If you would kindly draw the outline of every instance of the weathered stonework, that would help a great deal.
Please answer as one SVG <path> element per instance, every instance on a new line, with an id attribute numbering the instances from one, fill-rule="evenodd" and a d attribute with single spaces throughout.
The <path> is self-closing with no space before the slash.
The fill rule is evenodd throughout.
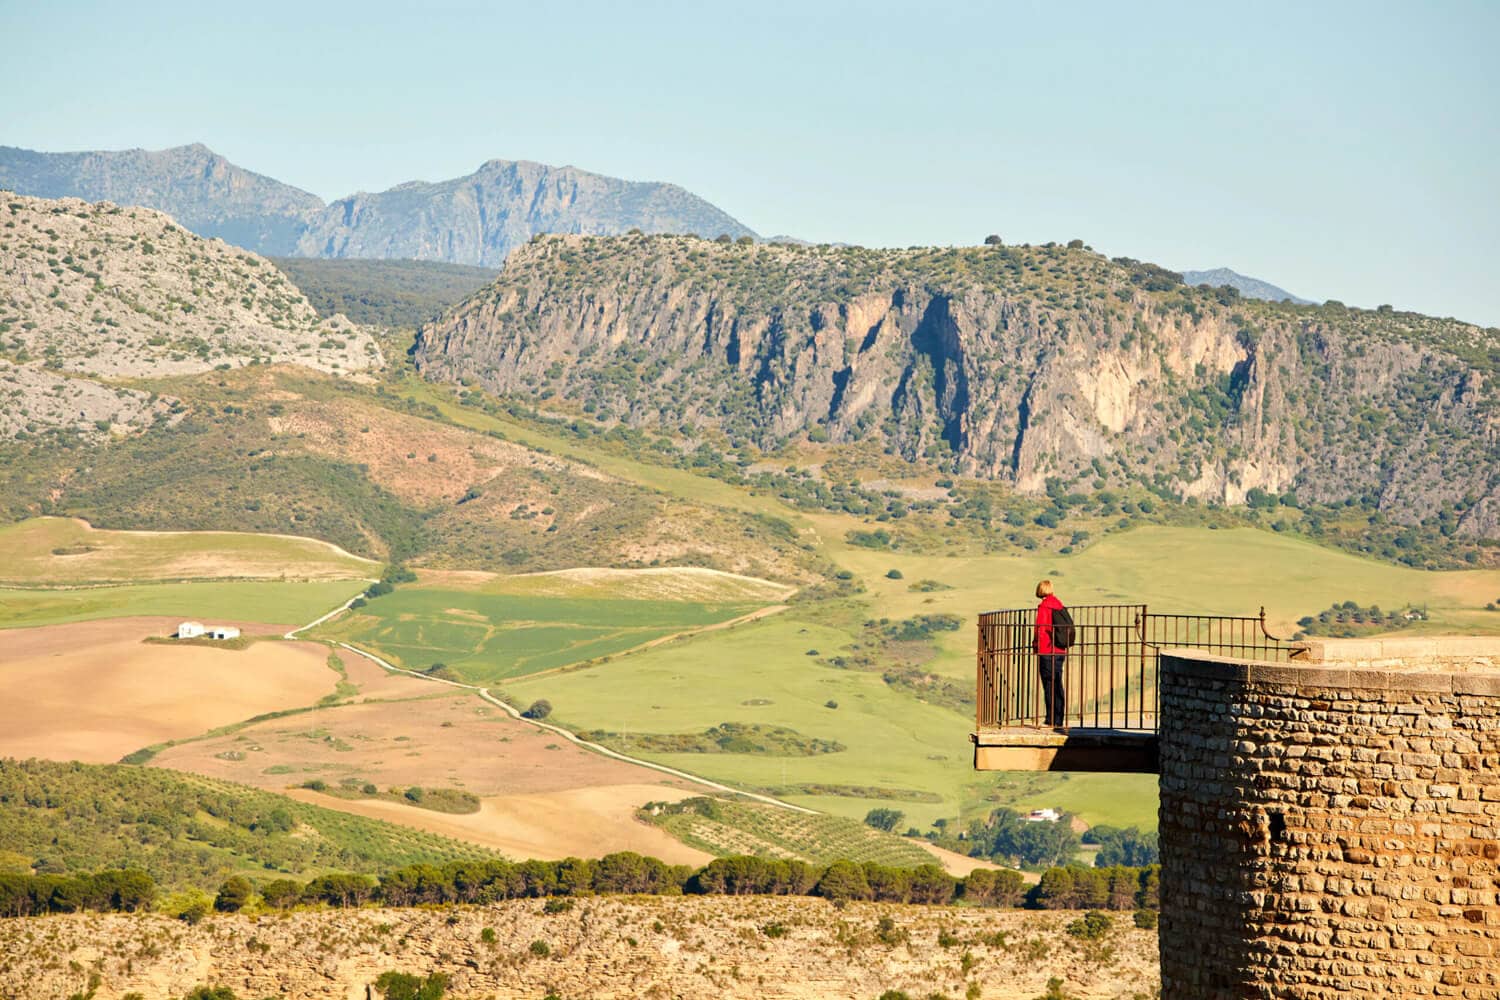
<path id="1" fill-rule="evenodd" d="M 1500 654 L 1494 640 L 1427 640 L 1420 644 L 1322 643 L 1309 651 L 1317 659 L 1295 665 L 1253 663 L 1178 649 L 1162 656 L 1160 721 L 1161 957 L 1163 996 L 1174 998 L 1296 997 L 1324 1000 L 1354 996 L 1500 998 Z"/>

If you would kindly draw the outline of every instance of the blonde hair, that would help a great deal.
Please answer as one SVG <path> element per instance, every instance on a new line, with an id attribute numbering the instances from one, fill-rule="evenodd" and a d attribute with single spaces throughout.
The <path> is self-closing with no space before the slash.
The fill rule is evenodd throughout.
<path id="1" fill-rule="evenodd" d="M 1035 592 L 1037 598 L 1043 598 L 1054 594 L 1054 590 L 1052 582 L 1048 579 L 1044 579 L 1038 582 Z"/>

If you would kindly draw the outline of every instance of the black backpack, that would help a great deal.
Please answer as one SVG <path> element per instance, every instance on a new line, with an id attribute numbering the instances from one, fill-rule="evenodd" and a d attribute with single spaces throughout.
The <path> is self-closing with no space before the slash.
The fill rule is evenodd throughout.
<path id="1" fill-rule="evenodd" d="M 1054 647 L 1063 650 L 1069 649 L 1074 645 L 1076 637 L 1076 627 L 1070 614 L 1064 606 L 1053 609 L 1052 618 L 1052 643 Z"/>

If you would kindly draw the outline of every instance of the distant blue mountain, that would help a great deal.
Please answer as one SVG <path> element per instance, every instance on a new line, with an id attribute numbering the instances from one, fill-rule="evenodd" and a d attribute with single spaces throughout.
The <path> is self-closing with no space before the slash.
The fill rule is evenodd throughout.
<path id="1" fill-rule="evenodd" d="M 1210 270 L 1181 272 L 1185 283 L 1189 285 L 1229 286 L 1235 288 L 1245 297 L 1274 301 L 1287 300 L 1297 304 L 1316 304 L 1312 301 L 1296 296 L 1279 287 L 1259 279 L 1242 275 L 1227 268 L 1217 268 Z"/>

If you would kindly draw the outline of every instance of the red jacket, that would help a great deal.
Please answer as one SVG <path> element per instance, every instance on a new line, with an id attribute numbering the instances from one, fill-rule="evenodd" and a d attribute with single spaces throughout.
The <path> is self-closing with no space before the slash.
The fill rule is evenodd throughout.
<path id="1" fill-rule="evenodd" d="M 1055 595 L 1049 595 L 1042 600 L 1037 609 L 1035 626 L 1036 638 L 1036 650 L 1039 655 L 1066 655 L 1066 650 L 1055 647 L 1052 641 L 1052 619 L 1053 611 L 1065 607 Z"/>

